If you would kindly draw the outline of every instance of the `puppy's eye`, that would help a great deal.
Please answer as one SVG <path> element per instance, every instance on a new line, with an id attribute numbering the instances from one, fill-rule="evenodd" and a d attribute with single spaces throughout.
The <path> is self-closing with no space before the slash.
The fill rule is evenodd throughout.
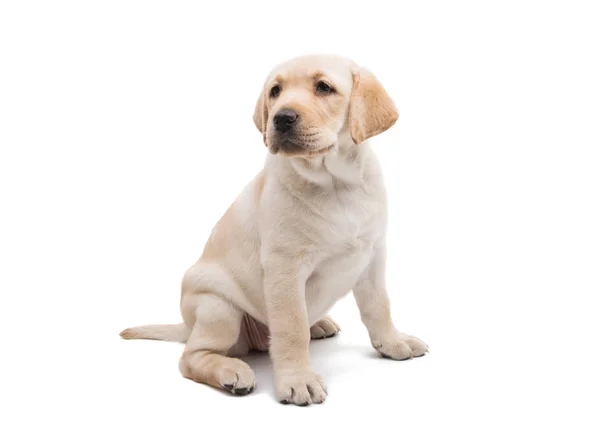
<path id="1" fill-rule="evenodd" d="M 277 97 L 280 93 L 281 90 L 279 85 L 276 85 L 272 87 L 270 91 L 270 96 L 273 98 Z"/>
<path id="2" fill-rule="evenodd" d="M 333 88 L 325 82 L 321 81 L 319 81 L 316 86 L 316 89 L 318 93 L 325 94 L 330 94 L 333 92 Z"/>

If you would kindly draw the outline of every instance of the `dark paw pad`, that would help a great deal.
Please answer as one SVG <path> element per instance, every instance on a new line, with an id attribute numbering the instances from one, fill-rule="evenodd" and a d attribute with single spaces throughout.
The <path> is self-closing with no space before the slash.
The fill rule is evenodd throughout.
<path id="1" fill-rule="evenodd" d="M 251 387 L 247 388 L 236 388 L 232 390 L 232 393 L 235 395 L 246 395 L 252 392 L 253 388 Z"/>
<path id="2" fill-rule="evenodd" d="M 235 395 L 246 395 L 250 393 L 254 390 L 254 386 L 241 388 L 234 388 L 234 384 L 225 384 L 221 386 L 226 390 Z"/>

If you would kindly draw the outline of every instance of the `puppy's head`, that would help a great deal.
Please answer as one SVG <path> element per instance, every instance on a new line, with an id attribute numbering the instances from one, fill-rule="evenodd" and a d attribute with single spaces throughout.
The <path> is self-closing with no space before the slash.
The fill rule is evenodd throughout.
<path id="1" fill-rule="evenodd" d="M 358 67 L 351 60 L 330 56 L 307 56 L 293 59 L 276 67 L 267 78 L 264 88 L 257 102 L 254 117 L 255 125 L 263 135 L 264 143 L 272 154 L 279 153 L 288 156 L 314 156 L 327 153 L 337 146 L 341 138 L 351 138 L 356 145 L 390 128 L 398 118 L 398 113 L 392 101 L 376 78 L 369 72 Z"/>

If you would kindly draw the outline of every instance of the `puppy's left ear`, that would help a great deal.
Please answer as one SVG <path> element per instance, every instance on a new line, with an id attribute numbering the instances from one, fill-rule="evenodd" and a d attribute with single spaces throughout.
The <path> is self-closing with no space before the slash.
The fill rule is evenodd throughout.
<path id="1" fill-rule="evenodd" d="M 267 105 L 266 107 L 265 93 L 264 88 L 257 101 L 253 118 L 255 124 L 257 128 L 263 135 L 263 140 L 266 146 L 266 127 L 268 118 Z"/>
<path id="2" fill-rule="evenodd" d="M 360 144 L 369 138 L 381 133 L 393 126 L 399 116 L 398 112 L 393 102 L 383 87 L 373 74 L 364 69 L 357 69 L 353 74 L 353 87 L 351 95 L 349 110 L 349 121 L 351 137 L 356 144 Z"/>

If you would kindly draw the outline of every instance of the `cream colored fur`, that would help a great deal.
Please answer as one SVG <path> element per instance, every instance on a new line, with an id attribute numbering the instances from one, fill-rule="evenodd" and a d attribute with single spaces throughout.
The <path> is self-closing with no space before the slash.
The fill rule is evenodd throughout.
<path id="1" fill-rule="evenodd" d="M 429 350 L 421 340 L 397 331 L 392 322 L 385 281 L 385 240 L 387 223 L 386 194 L 378 161 L 366 140 L 392 126 L 398 117 L 396 108 L 375 76 L 346 59 L 329 56 L 306 56 L 283 63 L 269 74 L 257 103 L 254 120 L 270 152 L 263 169 L 247 186 L 215 227 L 199 260 L 185 274 L 182 285 L 181 308 L 184 324 L 173 326 L 150 326 L 128 329 L 121 333 L 124 338 L 147 338 L 187 342 L 179 367 L 185 377 L 239 394 L 249 393 L 255 386 L 254 373 L 246 363 L 231 356 L 244 354 L 252 346 L 239 340 L 245 314 L 268 327 L 270 334 L 269 350 L 273 363 L 277 398 L 282 402 L 303 405 L 322 402 L 326 396 L 325 384 L 309 363 L 309 339 L 331 336 L 339 331 L 339 327 L 327 314 L 336 301 L 352 290 L 373 346 L 384 356 L 399 360 L 421 356 Z M 282 108 L 294 110 L 298 115 L 294 137 L 283 137 L 273 128 L 273 115 Z M 324 81 L 334 92 L 321 92 L 318 84 Z"/>

